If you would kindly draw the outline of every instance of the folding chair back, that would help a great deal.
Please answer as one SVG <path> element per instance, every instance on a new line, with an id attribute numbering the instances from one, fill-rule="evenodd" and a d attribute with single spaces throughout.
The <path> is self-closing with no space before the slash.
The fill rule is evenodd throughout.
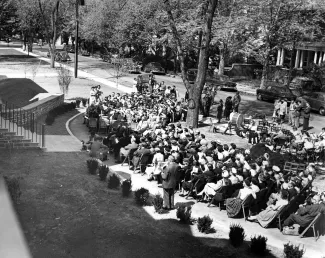
<path id="1" fill-rule="evenodd" d="M 131 148 L 128 154 L 124 159 L 121 165 L 122 167 L 123 165 L 127 160 L 129 167 L 130 165 L 130 163 L 133 157 L 134 153 L 137 149 L 138 148 L 133 148 L 132 150 Z"/>
<path id="2" fill-rule="evenodd" d="M 97 122 L 98 122 L 97 118 L 89 118 L 89 123 L 88 125 L 90 130 L 94 130 L 97 131 Z"/>
<path id="3" fill-rule="evenodd" d="M 245 209 L 249 207 L 254 200 L 254 198 L 252 194 L 248 195 L 242 202 L 242 206 L 241 204 L 242 207 L 243 215 L 246 221 L 246 216 Z"/>
<path id="4" fill-rule="evenodd" d="M 304 230 L 299 236 L 301 238 L 305 235 L 310 228 L 314 229 L 313 230 L 313 232 L 315 239 L 315 241 L 317 241 L 319 237 L 320 233 L 319 235 L 319 230 L 316 229 L 315 226 L 318 220 L 321 218 L 322 215 L 323 214 L 319 212 L 316 216 L 311 222 Z"/>
<path id="5" fill-rule="evenodd" d="M 106 133 L 107 133 L 108 127 L 107 122 L 102 119 L 100 119 L 99 122 L 99 126 L 98 131 L 104 130 L 105 132 Z"/>

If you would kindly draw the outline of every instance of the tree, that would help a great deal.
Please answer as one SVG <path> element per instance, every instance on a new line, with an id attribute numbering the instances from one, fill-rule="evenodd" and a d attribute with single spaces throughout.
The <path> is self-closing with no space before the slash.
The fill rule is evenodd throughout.
<path id="1" fill-rule="evenodd" d="M 13 0 L 2 0 L 0 3 L 0 39 L 3 38 L 5 39 L 10 37 L 15 32 L 17 24 L 15 12 L 15 6 Z"/>
<path id="2" fill-rule="evenodd" d="M 165 12 L 166 10 L 171 31 L 177 46 L 177 52 L 180 63 L 181 72 L 181 76 L 185 86 L 189 93 L 189 98 L 193 100 L 195 105 L 195 109 L 189 109 L 187 117 L 187 124 L 191 125 L 196 128 L 198 125 L 199 105 L 202 92 L 205 83 L 208 64 L 209 57 L 208 52 L 210 47 L 211 37 L 211 32 L 212 24 L 216 8 L 217 8 L 218 0 L 212 0 L 198 1 L 200 14 L 199 14 L 202 33 L 202 39 L 201 43 L 199 47 L 198 67 L 198 71 L 195 83 L 194 85 L 190 85 L 186 71 L 185 60 L 185 55 L 182 42 L 180 37 L 179 30 L 177 29 L 173 13 L 172 12 L 173 9 L 171 5 L 169 0 L 164 0 Z"/>
<path id="3" fill-rule="evenodd" d="M 314 10 L 312 19 L 306 19 L 306 10 L 309 10 L 310 6 L 310 1 L 304 0 L 252 0 L 249 7 L 247 9 L 247 13 L 251 18 L 250 31 L 251 35 L 247 42 L 245 50 L 246 54 L 252 56 L 263 65 L 262 77 L 260 87 L 265 89 L 270 62 L 270 56 L 277 48 L 303 39 L 307 33 L 309 34 L 316 29 L 320 16 L 319 10 Z"/>

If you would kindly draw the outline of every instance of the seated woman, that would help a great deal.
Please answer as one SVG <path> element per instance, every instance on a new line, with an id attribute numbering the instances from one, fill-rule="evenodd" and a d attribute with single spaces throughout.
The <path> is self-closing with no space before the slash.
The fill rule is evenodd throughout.
<path id="1" fill-rule="evenodd" d="M 196 194 L 201 197 L 198 201 L 208 201 L 210 197 L 214 196 L 219 189 L 220 189 L 224 186 L 230 185 L 231 183 L 231 181 L 229 179 L 229 172 L 226 170 L 225 169 L 222 173 L 222 179 L 216 182 L 217 183 L 212 182 L 208 182 L 204 187 L 202 191 L 200 193 Z"/>
<path id="2" fill-rule="evenodd" d="M 271 205 L 269 205 L 266 209 L 262 211 L 257 215 L 248 217 L 248 220 L 258 222 L 263 228 L 267 227 L 277 214 L 280 209 L 288 204 L 288 198 L 289 194 L 287 190 L 281 190 L 280 198 L 277 200 L 275 204 Z"/>
<path id="3" fill-rule="evenodd" d="M 243 200 L 250 195 L 252 195 L 256 200 L 256 195 L 254 191 L 252 190 L 250 181 L 247 179 L 246 178 L 243 182 L 243 184 L 244 188 L 240 189 L 237 197 L 233 198 L 230 198 L 226 199 L 226 208 L 228 217 L 232 218 L 237 216 L 240 213 L 241 209 L 241 205 Z"/>

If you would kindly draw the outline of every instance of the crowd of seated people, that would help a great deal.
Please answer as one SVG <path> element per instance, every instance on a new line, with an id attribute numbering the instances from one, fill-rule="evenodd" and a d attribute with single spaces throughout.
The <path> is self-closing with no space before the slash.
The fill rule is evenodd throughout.
<path id="1" fill-rule="evenodd" d="M 113 152 L 117 163 L 122 163 L 125 159 L 129 162 L 131 170 L 146 174 L 149 181 L 157 181 L 159 187 L 162 182 L 161 172 L 170 155 L 174 156 L 175 161 L 180 167 L 178 181 L 180 195 L 189 198 L 194 198 L 199 202 L 223 202 L 229 217 L 238 217 L 241 213 L 244 204 L 250 209 L 249 220 L 256 221 L 263 227 L 267 227 L 274 219 L 282 208 L 289 205 L 298 196 L 303 196 L 298 201 L 303 202 L 307 197 L 306 193 L 315 177 L 315 170 L 314 166 L 308 166 L 304 171 L 285 173 L 280 165 L 271 164 L 270 155 L 263 153 L 257 158 L 253 159 L 249 149 L 239 149 L 234 143 L 222 144 L 219 140 L 208 141 L 204 134 L 180 123 L 186 119 L 183 103 L 160 96 L 142 96 L 138 94 L 122 95 L 116 94 L 116 96 L 107 96 L 106 101 L 99 104 L 100 113 L 113 116 L 117 113 L 121 116 L 111 120 L 126 121 L 128 126 L 113 127 L 103 141 Z M 280 131 L 269 135 L 248 135 L 249 139 L 264 143 L 272 151 L 280 153 L 281 151 L 292 152 L 293 148 L 307 153 L 309 141 L 315 144 L 319 142 L 319 146 L 323 147 L 324 142 L 322 134 L 318 136 L 319 141 L 311 141 L 311 137 L 304 132 L 300 134 L 293 133 L 294 137 L 279 149 L 273 141 L 287 135 Z M 285 226 L 291 226 L 292 221 L 298 221 L 297 216 L 289 216 L 281 223 Z M 128 128 L 132 122 L 136 124 L 132 129 Z M 323 212 L 322 205 L 316 211 Z M 291 208 L 292 213 L 298 211 Z M 222 195 L 220 201 L 218 193 Z M 97 143 L 96 148 L 101 145 Z"/>

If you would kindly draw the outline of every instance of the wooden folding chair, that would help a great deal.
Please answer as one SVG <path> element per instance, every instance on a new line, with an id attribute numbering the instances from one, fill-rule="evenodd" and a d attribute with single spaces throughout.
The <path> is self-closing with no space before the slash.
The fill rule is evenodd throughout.
<path id="1" fill-rule="evenodd" d="M 286 162 L 284 166 L 283 173 L 284 171 L 284 175 L 285 174 L 291 173 L 291 170 L 292 162 Z"/>
<path id="2" fill-rule="evenodd" d="M 107 135 L 108 131 L 108 127 L 107 122 L 102 119 L 99 120 L 98 132 L 101 132 L 99 131 L 104 130 L 104 131 Z"/>
<path id="3" fill-rule="evenodd" d="M 127 161 L 130 168 L 130 163 L 133 157 L 134 153 L 137 149 L 138 148 L 133 148 L 135 149 L 131 149 L 128 154 L 124 159 L 121 164 L 122 167 L 123 165 L 126 161 Z"/>
<path id="4" fill-rule="evenodd" d="M 98 120 L 97 118 L 89 118 L 89 121 L 88 126 L 90 131 L 93 130 L 96 132 L 97 132 L 97 128 Z"/>
<path id="5" fill-rule="evenodd" d="M 255 198 L 251 195 L 253 194 L 249 194 L 242 202 L 241 206 L 242 206 L 243 215 L 245 219 L 246 220 L 247 220 L 246 213 L 245 214 L 245 209 L 249 208 L 250 205 L 254 199 Z M 250 215 L 250 209 L 249 211 L 249 217 Z"/>
<path id="6" fill-rule="evenodd" d="M 320 234 L 319 233 L 319 229 L 318 231 L 315 227 L 315 225 L 320 218 L 322 214 L 323 213 L 318 213 L 311 223 L 309 224 L 299 236 L 300 238 L 304 237 L 304 236 L 311 227 L 313 230 L 313 232 L 315 240 L 316 242 L 318 239 Z"/>

